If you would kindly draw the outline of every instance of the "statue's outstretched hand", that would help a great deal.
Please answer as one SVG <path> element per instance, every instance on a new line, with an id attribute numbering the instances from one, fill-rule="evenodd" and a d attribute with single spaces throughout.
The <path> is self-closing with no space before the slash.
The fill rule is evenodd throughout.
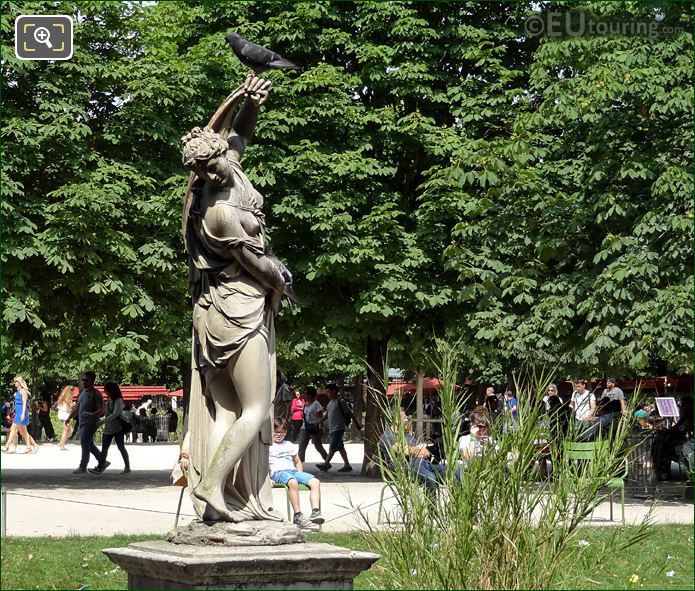
<path id="1" fill-rule="evenodd" d="M 249 73 L 246 78 L 244 84 L 244 90 L 247 97 L 257 106 L 262 105 L 267 99 L 269 89 L 271 85 L 270 81 L 262 78 L 255 74 Z"/>

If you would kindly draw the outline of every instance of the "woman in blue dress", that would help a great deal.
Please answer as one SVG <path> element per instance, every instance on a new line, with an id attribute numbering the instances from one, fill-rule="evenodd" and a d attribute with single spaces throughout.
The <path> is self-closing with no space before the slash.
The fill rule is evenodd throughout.
<path id="1" fill-rule="evenodd" d="M 28 433 L 27 426 L 29 423 L 29 416 L 28 401 L 30 393 L 26 383 L 21 374 L 14 377 L 14 384 L 16 388 L 15 398 L 14 402 L 15 414 L 12 426 L 7 440 L 7 444 L 3 450 L 9 453 L 15 453 L 19 435 L 25 440 L 28 451 L 34 453 L 38 450 L 38 446 L 32 436 Z"/>

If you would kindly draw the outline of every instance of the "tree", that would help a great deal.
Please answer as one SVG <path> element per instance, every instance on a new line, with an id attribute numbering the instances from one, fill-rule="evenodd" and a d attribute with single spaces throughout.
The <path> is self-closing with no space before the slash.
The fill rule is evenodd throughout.
<path id="1" fill-rule="evenodd" d="M 507 359 L 513 368 L 525 363 L 555 365 L 561 373 L 689 373 L 693 351 L 692 326 L 692 108 L 690 97 L 692 62 L 691 7 L 683 4 L 668 5 L 664 24 L 684 31 L 674 36 L 588 36 L 544 39 L 535 53 L 530 79 L 507 137 L 481 142 L 461 140 L 452 150 L 467 155 L 463 162 L 437 174 L 435 191 L 448 181 L 451 192 L 460 196 L 460 206 L 449 211 L 462 219 L 452 232 L 456 242 L 447 250 L 448 264 L 459 271 L 461 281 L 467 283 L 460 297 L 468 306 L 462 322 L 476 331 L 469 348 L 482 371 L 492 358 Z M 657 8 L 633 3 L 591 3 L 581 8 L 599 18 L 621 22 L 638 19 L 654 21 Z M 505 367 L 492 365 L 491 375 L 504 373 Z"/>
<path id="2" fill-rule="evenodd" d="M 179 132 L 174 122 L 181 113 L 157 114 L 156 123 L 146 115 L 157 112 L 156 101 L 167 101 L 153 82 L 145 90 L 140 83 L 145 68 L 153 78 L 166 77 L 166 70 L 155 71 L 143 46 L 142 23 L 145 8 L 131 3 L 65 3 L 47 6 L 42 3 L 5 3 L 2 19 L 3 49 L 3 139 L 10 148 L 4 152 L 2 173 L 4 244 L 3 254 L 4 346 L 3 371 L 22 371 L 42 379 L 74 379 L 79 369 L 94 368 L 102 376 L 118 376 L 123 381 L 157 372 L 162 364 L 186 354 L 185 338 L 189 331 L 187 319 L 185 268 L 178 213 L 184 176 L 178 168 L 175 147 Z M 13 53 L 14 17 L 19 14 L 45 13 L 72 14 L 75 22 L 75 49 L 72 60 L 61 62 L 18 61 Z"/>

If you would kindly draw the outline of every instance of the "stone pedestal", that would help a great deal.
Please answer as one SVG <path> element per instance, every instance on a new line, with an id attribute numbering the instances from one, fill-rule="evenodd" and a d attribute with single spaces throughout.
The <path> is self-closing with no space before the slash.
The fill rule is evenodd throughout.
<path id="1" fill-rule="evenodd" d="M 317 543 L 298 543 L 270 546 L 205 546 L 173 543 L 162 540 L 134 543 L 125 548 L 113 548 L 102 550 L 110 559 L 128 573 L 128 589 L 352 589 L 354 579 L 358 574 L 367 569 L 379 558 L 377 554 L 358 552 L 327 544 Z"/>

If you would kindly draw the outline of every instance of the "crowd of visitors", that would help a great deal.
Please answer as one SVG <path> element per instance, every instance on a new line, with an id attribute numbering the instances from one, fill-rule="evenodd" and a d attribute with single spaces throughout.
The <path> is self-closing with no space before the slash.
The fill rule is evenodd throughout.
<path id="1" fill-rule="evenodd" d="M 178 416 L 170 404 L 164 413 L 160 413 L 150 400 L 144 401 L 139 415 L 134 414 L 132 403 L 124 400 L 119 386 L 114 382 L 106 382 L 102 388 L 109 401 L 104 405 L 104 396 L 95 386 L 96 373 L 87 370 L 81 377 L 83 386 L 74 402 L 76 387 L 67 384 L 56 393 L 53 405 L 50 395 L 45 394 L 37 404 L 38 424 L 31 433 L 29 402 L 32 395 L 21 375 L 14 377 L 15 393 L 14 399 L 3 404 L 2 409 L 3 428 L 9 429 L 3 452 L 16 453 L 19 438 L 23 438 L 28 452 L 35 453 L 39 448 L 34 436 L 38 439 L 43 431 L 48 442 L 55 441 L 57 437 L 50 415 L 54 410 L 61 430 L 58 445 L 59 450 L 67 450 L 68 441 L 78 436 L 80 441 L 81 459 L 73 474 L 101 474 L 110 464 L 107 458 L 111 443 L 115 442 L 124 462 L 123 474 L 130 473 L 130 458 L 125 445 L 127 437 L 133 443 L 140 433 L 142 441 L 168 440 L 170 433 L 175 433 L 178 427 Z M 95 434 L 103 426 L 101 450 L 95 443 Z M 96 463 L 91 469 L 87 467 L 90 455 L 94 456 Z M 144 407 L 150 407 L 149 415 Z"/>
<path id="2" fill-rule="evenodd" d="M 539 417 L 547 443 L 539 442 L 539 449 L 547 448 L 547 444 L 570 435 L 574 441 L 587 442 L 606 436 L 618 423 L 619 418 L 627 415 L 629 411 L 625 396 L 614 377 L 606 379 L 606 388 L 589 391 L 587 380 L 581 378 L 574 381 L 572 394 L 560 397 L 557 384 L 550 384 L 542 401 L 544 411 Z M 671 462 L 685 458 L 693 468 L 693 397 L 684 395 L 680 402 L 679 420 L 670 426 L 656 412 L 654 405 L 646 402 L 635 405 L 631 419 L 634 428 L 655 429 L 652 445 L 653 463 L 660 479 L 669 479 Z M 418 442 L 410 431 L 410 420 L 401 409 L 399 427 L 405 434 L 405 440 L 398 442 L 395 437 L 395 425 L 387 425 L 378 445 L 386 466 L 394 467 L 394 455 L 415 474 L 419 482 L 429 489 L 436 487 L 443 471 L 437 466 L 442 459 L 441 424 L 430 428 L 429 443 Z M 493 443 L 489 436 L 492 425 L 501 421 L 499 428 L 503 431 L 517 428 L 520 403 L 512 389 L 506 389 L 502 397 L 498 397 L 493 387 L 487 387 L 481 405 L 474 408 L 469 417 L 458 420 L 460 460 L 463 466 L 472 458 L 480 455 L 487 445 Z M 430 417 L 440 417 L 439 397 L 433 397 L 425 408 Z M 541 461 L 541 475 L 547 477 L 546 467 Z"/>

